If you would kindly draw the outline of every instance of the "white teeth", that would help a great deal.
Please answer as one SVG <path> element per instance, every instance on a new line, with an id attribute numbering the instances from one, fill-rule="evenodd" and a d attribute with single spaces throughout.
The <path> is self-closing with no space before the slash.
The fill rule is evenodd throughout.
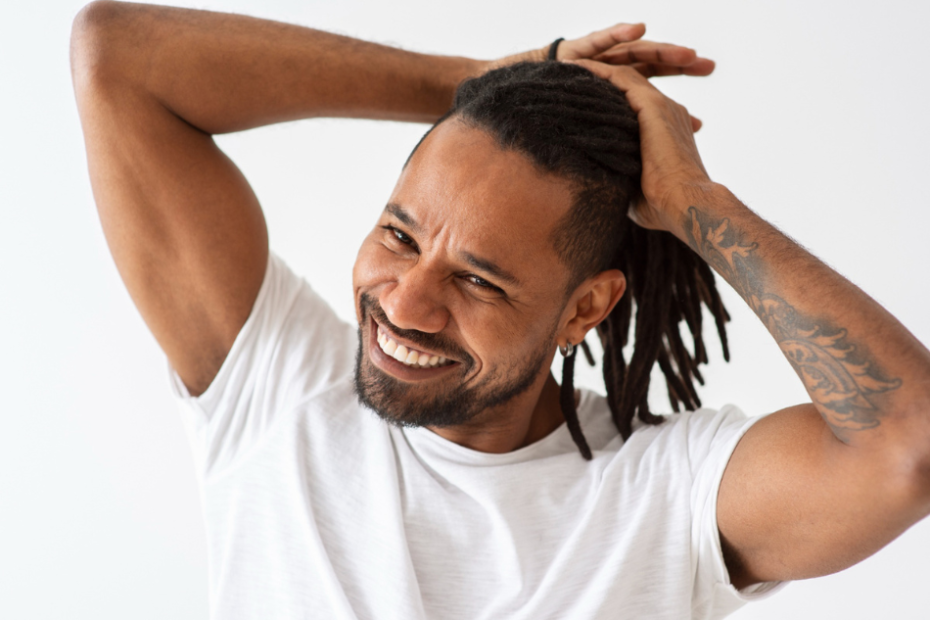
<path id="1" fill-rule="evenodd" d="M 445 357 L 421 353 L 415 350 L 409 349 L 404 345 L 400 345 L 381 330 L 379 325 L 377 332 L 377 340 L 381 349 L 389 356 L 406 365 L 420 368 L 435 367 L 446 364 L 448 361 Z"/>
<path id="2" fill-rule="evenodd" d="M 390 339 L 386 338 L 386 342 L 382 344 L 381 348 L 388 356 L 393 356 L 395 352 L 398 347 L 396 342 Z"/>

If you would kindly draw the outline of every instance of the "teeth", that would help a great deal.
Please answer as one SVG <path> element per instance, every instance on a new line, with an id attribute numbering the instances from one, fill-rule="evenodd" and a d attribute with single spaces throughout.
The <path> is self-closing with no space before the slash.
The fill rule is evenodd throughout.
<path id="1" fill-rule="evenodd" d="M 447 358 L 440 356 L 425 354 L 409 348 L 403 345 L 399 345 L 378 327 L 377 338 L 380 348 L 389 356 L 400 362 L 410 366 L 422 368 L 442 366 L 448 362 Z"/>
<path id="2" fill-rule="evenodd" d="M 391 340 L 384 336 L 385 343 L 384 341 L 381 346 L 385 353 L 390 356 L 393 356 L 395 352 L 398 347 L 397 343 Z"/>

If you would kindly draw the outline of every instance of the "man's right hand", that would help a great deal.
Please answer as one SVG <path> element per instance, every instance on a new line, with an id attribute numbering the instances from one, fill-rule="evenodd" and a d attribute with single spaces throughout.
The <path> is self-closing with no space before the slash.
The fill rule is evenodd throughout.
<path id="1" fill-rule="evenodd" d="M 713 72 L 715 64 L 712 60 L 698 56 L 695 50 L 679 45 L 642 40 L 646 30 L 646 25 L 621 23 L 576 39 L 562 41 L 558 47 L 556 59 L 564 61 L 589 60 L 609 65 L 630 66 L 645 77 L 678 75 L 707 76 Z M 530 51 L 501 58 L 488 64 L 487 70 L 523 61 L 542 61 L 547 59 L 550 45 Z"/>

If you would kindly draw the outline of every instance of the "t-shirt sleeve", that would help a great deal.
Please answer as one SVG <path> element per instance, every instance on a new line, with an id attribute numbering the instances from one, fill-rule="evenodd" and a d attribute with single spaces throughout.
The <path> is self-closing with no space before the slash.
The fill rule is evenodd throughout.
<path id="1" fill-rule="evenodd" d="M 749 418 L 736 407 L 727 405 L 718 412 L 703 410 L 691 414 L 688 427 L 688 447 L 692 478 L 691 504 L 692 512 L 692 561 L 694 578 L 693 599 L 693 619 L 720 619 L 735 611 L 746 603 L 770 595 L 786 584 L 779 582 L 757 584 L 743 590 L 737 590 L 731 583 L 722 552 L 716 513 L 717 498 L 724 470 L 737 444 L 744 434 L 759 418 Z"/>
<path id="2" fill-rule="evenodd" d="M 198 397 L 191 396 L 178 375 L 169 365 L 169 378 L 172 391 L 179 402 L 183 421 L 188 432 L 197 466 L 205 478 L 244 456 L 266 436 L 279 419 L 342 381 L 350 380 L 357 339 L 354 328 L 339 319 L 327 303 L 320 297 L 276 255 L 270 254 L 263 282 L 248 319 L 241 329 L 219 371 L 206 391 Z"/>

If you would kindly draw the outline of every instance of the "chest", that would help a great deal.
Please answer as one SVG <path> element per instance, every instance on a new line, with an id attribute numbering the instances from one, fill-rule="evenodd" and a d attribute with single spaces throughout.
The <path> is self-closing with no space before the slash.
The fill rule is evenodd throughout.
<path id="1" fill-rule="evenodd" d="M 204 488 L 213 583 L 218 600 L 235 591 L 240 610 L 247 600 L 261 600 L 266 615 L 272 599 L 291 609 L 325 608 L 331 617 L 465 618 L 636 617 L 638 606 L 648 603 L 650 617 L 688 613 L 691 583 L 689 483 L 686 473 L 665 462 L 637 461 L 627 465 L 605 454 L 600 462 L 585 463 L 575 455 L 493 467 L 474 467 L 426 460 L 399 436 L 378 426 L 359 428 L 348 438 L 298 425 L 242 464 L 241 468 Z"/>

